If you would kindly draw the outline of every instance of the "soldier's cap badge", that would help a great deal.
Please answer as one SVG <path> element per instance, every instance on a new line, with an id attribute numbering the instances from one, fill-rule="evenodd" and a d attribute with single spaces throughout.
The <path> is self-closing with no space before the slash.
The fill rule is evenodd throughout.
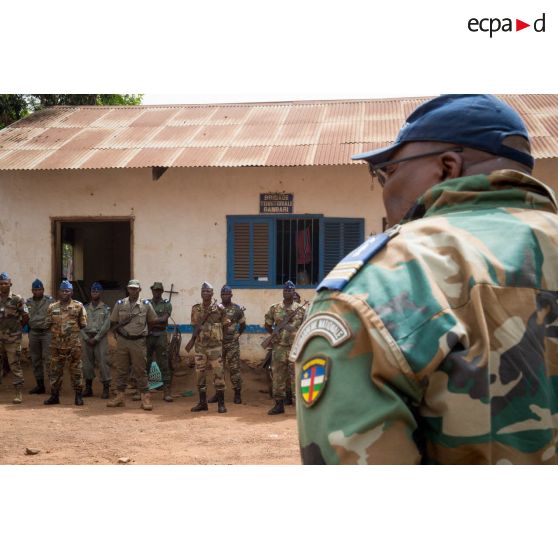
<path id="1" fill-rule="evenodd" d="M 325 390 L 330 362 L 330 358 L 320 355 L 312 357 L 303 364 L 301 368 L 300 379 L 300 393 L 303 403 L 308 407 L 315 404 Z"/>
<path id="2" fill-rule="evenodd" d="M 324 337 L 328 341 L 332 347 L 337 347 L 343 343 L 351 337 L 351 332 L 347 323 L 344 319 L 337 315 L 326 312 L 320 312 L 315 314 L 305 321 L 302 326 L 298 331 L 290 352 L 289 359 L 294 362 L 298 358 L 307 342 L 312 338 L 316 336 Z"/>

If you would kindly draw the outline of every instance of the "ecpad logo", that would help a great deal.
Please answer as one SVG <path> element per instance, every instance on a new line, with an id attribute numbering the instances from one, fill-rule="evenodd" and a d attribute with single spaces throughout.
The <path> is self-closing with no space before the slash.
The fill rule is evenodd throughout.
<path id="1" fill-rule="evenodd" d="M 484 18 L 480 19 L 476 18 L 471 18 L 468 22 L 468 29 L 472 32 L 488 32 L 491 39 L 493 34 L 500 31 L 503 32 L 507 32 L 520 31 L 532 25 L 519 19 L 515 18 L 515 30 L 513 27 L 512 18 Z M 545 32 L 545 13 L 543 13 L 541 17 L 535 20 L 532 26 L 535 32 Z"/>

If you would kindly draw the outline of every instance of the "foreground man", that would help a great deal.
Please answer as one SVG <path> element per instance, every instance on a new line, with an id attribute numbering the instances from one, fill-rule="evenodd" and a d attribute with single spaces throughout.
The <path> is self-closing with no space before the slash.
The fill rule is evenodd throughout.
<path id="1" fill-rule="evenodd" d="M 93 397 L 93 381 L 95 377 L 95 367 L 98 366 L 103 387 L 101 398 L 107 400 L 110 396 L 111 373 L 108 361 L 108 338 L 107 334 L 110 328 L 110 307 L 101 300 L 103 288 L 100 283 L 96 282 L 91 285 L 90 296 L 91 302 L 85 305 L 85 310 L 87 314 L 87 326 L 81 331 L 83 348 L 83 371 L 85 382 L 85 389 L 82 397 Z"/>
<path id="2" fill-rule="evenodd" d="M 148 331 L 148 326 L 156 320 L 157 316 L 150 303 L 139 298 L 141 287 L 140 282 L 132 278 L 127 285 L 128 297 L 118 301 L 111 313 L 111 322 L 115 327 L 115 331 L 117 335 L 117 344 L 113 359 L 113 363 L 116 370 L 117 393 L 114 399 L 107 403 L 107 407 L 121 407 L 125 406 L 124 396 L 130 371 L 140 393 L 141 405 L 142 410 L 150 411 L 153 409 L 149 392 L 148 379 L 146 371 L 146 339 Z"/>
<path id="3" fill-rule="evenodd" d="M 291 395 L 294 381 L 292 367 L 289 362 L 288 358 L 296 333 L 304 320 L 305 312 L 303 306 L 294 300 L 295 296 L 295 284 L 288 280 L 283 287 L 283 301 L 272 305 L 265 316 L 265 329 L 275 337 L 272 346 L 272 396 L 276 403 L 268 412 L 269 416 L 284 413 L 284 405 L 287 394 L 287 384 L 291 384 Z"/>
<path id="4" fill-rule="evenodd" d="M 50 305 L 47 312 L 46 324 L 51 332 L 51 358 L 49 375 L 50 379 L 51 393 L 50 397 L 44 401 L 45 405 L 60 404 L 59 396 L 62 386 L 64 367 L 68 363 L 70 376 L 75 395 L 74 403 L 79 406 L 83 405 L 82 393 L 83 385 L 80 332 L 87 324 L 85 311 L 81 302 L 72 299 L 73 291 L 73 286 L 71 282 L 65 280 L 60 283 L 58 294 L 58 301 Z"/>
<path id="5" fill-rule="evenodd" d="M 3 272 L 0 275 L 0 355 L 4 354 L 10 369 L 14 376 L 14 381 L 13 381 L 15 392 L 13 403 L 18 404 L 22 403 L 22 391 L 24 380 L 21 364 L 21 350 L 22 328 L 27 324 L 29 317 L 28 311 L 24 298 L 11 292 L 12 283 L 10 277 L 7 273 Z M 3 372 L 0 368 L 0 377 Z"/>
<path id="6" fill-rule="evenodd" d="M 370 239 L 341 262 L 320 285 L 310 316 L 298 334 L 290 357 L 296 359 L 298 424 L 303 463 L 480 463 L 557 463 L 558 329 L 552 325 L 558 317 L 558 220 L 555 196 L 550 189 L 529 175 L 533 166 L 527 130 L 515 110 L 491 95 L 444 95 L 422 105 L 409 117 L 392 146 L 355 157 L 366 161 L 381 186 L 389 223 L 402 225 Z"/>
<path id="7" fill-rule="evenodd" d="M 171 395 L 172 371 L 169 367 L 168 360 L 168 342 L 166 329 L 172 312 L 172 303 L 162 297 L 164 290 L 162 282 L 155 282 L 151 287 L 152 297 L 149 301 L 154 310 L 157 315 L 157 319 L 149 326 L 149 333 L 147 337 L 147 374 L 149 374 L 152 360 L 155 360 L 161 372 L 163 383 L 163 400 L 166 402 L 174 402 Z"/>

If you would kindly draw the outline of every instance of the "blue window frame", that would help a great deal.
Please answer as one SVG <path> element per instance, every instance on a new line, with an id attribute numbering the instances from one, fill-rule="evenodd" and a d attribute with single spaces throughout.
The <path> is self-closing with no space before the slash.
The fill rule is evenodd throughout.
<path id="1" fill-rule="evenodd" d="M 247 216 L 227 216 L 227 283 L 233 287 L 258 288 L 281 288 L 286 280 L 291 280 L 301 287 L 315 287 L 340 259 L 364 241 L 364 218 L 341 218 L 325 217 L 320 214 Z"/>

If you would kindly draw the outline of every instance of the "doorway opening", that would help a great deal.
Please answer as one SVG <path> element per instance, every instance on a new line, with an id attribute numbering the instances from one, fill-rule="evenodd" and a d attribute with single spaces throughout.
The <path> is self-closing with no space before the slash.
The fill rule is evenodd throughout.
<path id="1" fill-rule="evenodd" d="M 53 285 L 55 290 L 62 279 L 66 279 L 72 282 L 74 289 L 74 298 L 84 303 L 88 302 L 91 285 L 95 282 L 100 282 L 104 289 L 103 300 L 111 306 L 119 299 L 125 296 L 127 282 L 132 276 L 132 243 L 133 221 L 129 218 L 75 218 L 71 219 L 53 219 L 54 254 L 53 277 Z"/>

